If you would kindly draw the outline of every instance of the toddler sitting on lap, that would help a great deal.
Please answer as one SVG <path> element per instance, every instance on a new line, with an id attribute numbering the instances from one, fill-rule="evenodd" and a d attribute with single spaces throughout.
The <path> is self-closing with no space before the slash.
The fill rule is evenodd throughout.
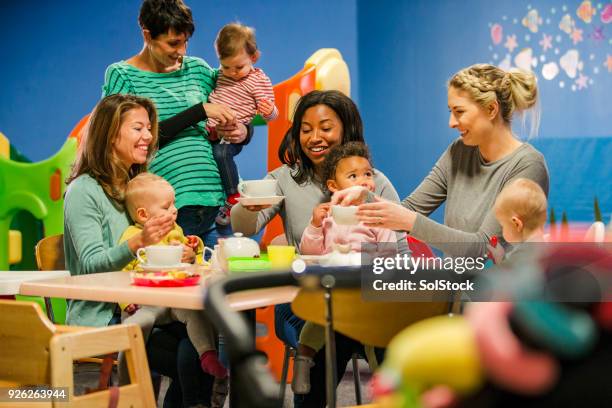
<path id="1" fill-rule="evenodd" d="M 128 315 L 122 322 L 141 326 L 145 343 L 154 325 L 166 324 L 176 321 L 184 322 L 190 340 L 200 356 L 201 367 L 206 372 L 218 378 L 223 378 L 227 376 L 227 370 L 218 359 L 215 342 L 217 334 L 213 325 L 202 311 L 150 306 L 120 305 L 122 310 Z M 135 224 L 127 228 L 120 239 L 121 242 L 127 240 L 141 230 L 143 225 L 149 218 L 169 213 L 176 219 L 175 197 L 173 188 L 167 181 L 160 177 L 151 173 L 141 173 L 128 182 L 125 197 L 126 207 Z M 185 237 L 180 226 L 176 224 L 174 229 L 156 245 L 184 245 L 182 262 L 201 262 L 204 245 L 199 237 L 191 236 Z M 136 259 L 126 266 L 123 270 L 135 270 L 140 262 Z"/>
<path id="2" fill-rule="evenodd" d="M 333 245 L 348 245 L 352 251 L 361 252 L 362 243 L 388 243 L 395 246 L 395 253 L 397 249 L 397 237 L 394 231 L 387 229 L 366 227 L 362 224 L 354 225 L 338 225 L 330 215 L 330 203 L 322 203 L 313 209 L 313 215 L 310 223 L 304 231 L 300 244 L 300 253 L 304 255 L 321 255 L 333 252 Z M 324 179 L 329 191 L 333 192 L 357 185 L 365 187 L 371 191 L 375 191 L 374 173 L 370 160 L 370 156 L 367 148 L 363 143 L 355 142 L 349 142 L 342 145 L 336 146 L 330 151 L 325 161 Z M 310 368 L 314 365 L 313 357 L 325 344 L 324 327 L 311 322 L 306 322 L 300 334 L 297 355 L 295 359 L 292 386 L 294 393 L 299 394 L 307 394 L 310 390 Z"/>

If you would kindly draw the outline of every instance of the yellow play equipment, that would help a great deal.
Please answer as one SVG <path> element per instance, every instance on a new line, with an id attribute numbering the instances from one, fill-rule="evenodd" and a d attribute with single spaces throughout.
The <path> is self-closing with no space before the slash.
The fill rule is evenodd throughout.
<path id="1" fill-rule="evenodd" d="M 8 238 L 8 263 L 12 265 L 21 262 L 22 258 L 22 239 L 21 232 L 17 230 L 10 230 Z M 0 157 L 9 158 L 10 156 L 10 145 L 8 139 L 4 134 L 0 132 Z"/>

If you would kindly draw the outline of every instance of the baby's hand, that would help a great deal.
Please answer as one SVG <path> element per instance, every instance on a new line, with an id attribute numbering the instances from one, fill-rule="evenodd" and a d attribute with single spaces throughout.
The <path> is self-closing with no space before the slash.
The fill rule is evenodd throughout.
<path id="1" fill-rule="evenodd" d="M 269 100 L 267 99 L 261 99 L 258 104 L 258 113 L 263 116 L 266 117 L 270 116 L 273 113 L 275 105 Z"/>
<path id="2" fill-rule="evenodd" d="M 194 263 L 196 259 L 196 255 L 194 249 L 187 245 L 183 245 L 183 252 L 181 262 L 186 263 Z"/>
<path id="3" fill-rule="evenodd" d="M 130 315 L 134 314 L 140 307 L 139 305 L 135 304 L 130 304 L 125 307 L 124 311 Z"/>
<path id="4" fill-rule="evenodd" d="M 196 250 L 199 244 L 199 240 L 197 236 L 193 235 L 187 235 L 186 237 L 187 241 L 186 245 L 190 247 L 194 250 Z"/>
<path id="5" fill-rule="evenodd" d="M 498 243 L 498 240 L 496 236 L 493 236 L 487 245 L 487 257 L 491 259 L 493 263 L 498 264 L 503 261 L 505 255 L 505 251 L 502 245 Z"/>
<path id="6" fill-rule="evenodd" d="M 331 203 L 322 203 L 315 207 L 313 211 L 313 214 L 311 223 L 314 227 L 318 228 L 322 226 L 323 219 L 327 217 L 331 206 Z"/>

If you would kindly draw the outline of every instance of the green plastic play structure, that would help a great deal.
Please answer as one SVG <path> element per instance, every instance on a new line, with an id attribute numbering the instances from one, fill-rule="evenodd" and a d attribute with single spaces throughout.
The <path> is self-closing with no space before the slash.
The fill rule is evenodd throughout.
<path id="1" fill-rule="evenodd" d="M 63 196 L 65 189 L 64 181 L 67 177 L 76 154 L 77 141 L 73 138 L 69 138 L 58 153 L 46 160 L 35 163 L 21 163 L 0 156 L 0 248 L 8 248 L 8 233 L 12 217 L 20 210 L 25 210 L 43 222 L 45 236 L 63 233 Z M 9 266 L 7 251 L 3 249 L 0 253 L 0 270 L 7 270 Z"/>
<path id="2" fill-rule="evenodd" d="M 63 197 L 65 190 L 65 181 L 69 174 L 71 166 L 76 156 L 77 142 L 76 138 L 68 138 L 60 150 L 55 155 L 45 160 L 34 163 L 13 160 L 0 154 L 0 273 L 9 269 L 9 228 L 16 225 L 21 229 L 30 231 L 25 236 L 24 243 L 30 245 L 39 237 L 30 237 L 33 231 L 37 229 L 36 220 L 42 221 L 43 229 L 43 237 L 63 233 Z M 65 301 L 58 299 L 53 299 L 53 305 L 55 314 L 58 322 L 62 322 L 65 314 Z M 40 298 L 26 298 L 36 301 L 44 307 Z M 28 259 L 23 261 L 31 265 L 33 260 Z M 32 249 L 28 248 L 30 255 Z"/>

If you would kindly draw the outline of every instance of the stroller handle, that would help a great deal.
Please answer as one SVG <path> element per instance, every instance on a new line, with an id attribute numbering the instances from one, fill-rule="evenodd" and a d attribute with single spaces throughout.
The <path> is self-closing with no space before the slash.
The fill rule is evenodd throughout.
<path id="1" fill-rule="evenodd" d="M 227 294 L 246 290 L 277 287 L 297 284 L 297 280 L 293 276 L 291 272 L 276 272 L 274 273 L 260 273 L 228 278 L 215 282 L 208 287 L 204 299 L 205 311 L 214 324 L 224 336 L 233 376 L 232 384 L 239 389 L 233 390 L 239 397 L 238 406 L 269 408 L 282 406 L 279 395 L 280 388 L 266 367 L 266 358 L 254 348 L 254 335 L 244 316 L 230 308 L 225 299 Z"/>

